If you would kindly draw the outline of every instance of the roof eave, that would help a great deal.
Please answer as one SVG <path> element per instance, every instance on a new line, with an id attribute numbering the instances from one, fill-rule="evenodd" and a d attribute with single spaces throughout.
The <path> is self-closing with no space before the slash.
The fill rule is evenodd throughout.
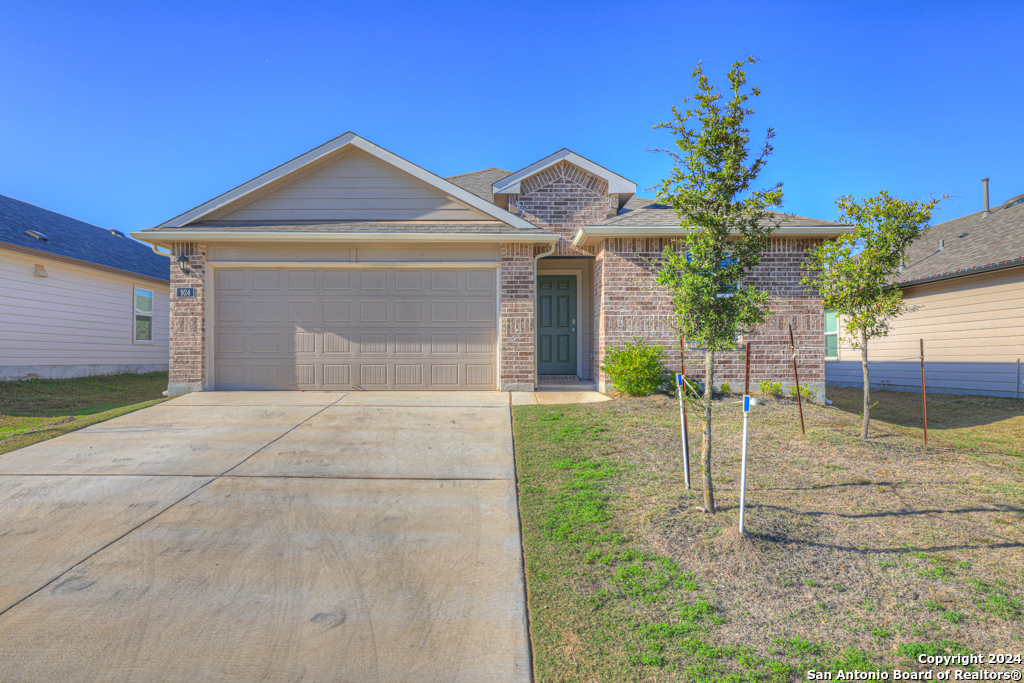
<path id="1" fill-rule="evenodd" d="M 106 265 L 53 253 L 21 245 L 0 241 L 0 249 L 5 249 L 44 259 L 48 258 L 56 261 L 133 278 L 141 278 L 166 284 L 170 282 L 170 273 L 167 278 L 162 278 L 121 268 Z"/>
<path id="2" fill-rule="evenodd" d="M 510 233 L 400 233 L 350 232 L 346 233 L 300 232 L 260 232 L 193 230 L 153 230 L 131 233 L 134 238 L 147 243 L 165 247 L 175 242 L 199 241 L 208 242 L 256 242 L 260 241 L 327 242 L 479 242 L 497 243 L 553 243 L 559 239 L 556 234 L 534 229 L 520 234 Z"/>
<path id="3" fill-rule="evenodd" d="M 668 226 L 633 226 L 611 225 L 594 225 L 578 229 L 573 239 L 573 243 L 575 247 L 593 246 L 606 238 L 634 238 L 639 237 L 654 238 L 681 238 L 688 234 L 687 230 L 678 225 Z M 789 237 L 816 237 L 833 238 L 853 231 L 853 226 L 826 226 L 780 227 L 774 231 L 773 235 Z"/>
<path id="4" fill-rule="evenodd" d="M 1011 268 L 1024 266 L 1024 256 L 1016 259 L 973 267 L 944 272 L 911 280 L 896 281 L 892 285 L 902 289 L 908 287 L 937 282 Z"/>

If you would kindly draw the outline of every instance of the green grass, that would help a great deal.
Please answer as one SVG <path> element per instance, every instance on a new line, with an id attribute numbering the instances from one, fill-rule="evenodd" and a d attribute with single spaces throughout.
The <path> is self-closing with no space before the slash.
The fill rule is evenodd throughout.
<path id="1" fill-rule="evenodd" d="M 601 681 L 662 680 L 665 676 L 684 681 L 788 681 L 806 669 L 833 670 L 847 666 L 870 664 L 870 657 L 862 652 L 796 639 L 781 641 L 771 656 L 765 656 L 744 645 L 721 643 L 715 633 L 725 622 L 712 596 L 712 588 L 665 554 L 638 547 L 628 532 L 617 522 L 613 488 L 636 474 L 634 468 L 599 457 L 614 448 L 607 423 L 572 407 L 523 406 L 515 408 L 515 435 L 535 665 L 538 682 L 590 680 Z"/>
<path id="2" fill-rule="evenodd" d="M 59 380 L 38 379 L 0 383 L 0 454 L 5 453 L 137 410 L 163 401 L 162 393 L 167 387 L 167 372 L 97 376 Z"/>

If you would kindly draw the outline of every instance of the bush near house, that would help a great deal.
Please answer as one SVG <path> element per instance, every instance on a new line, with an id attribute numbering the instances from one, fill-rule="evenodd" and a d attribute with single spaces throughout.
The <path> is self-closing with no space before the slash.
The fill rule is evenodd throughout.
<path id="1" fill-rule="evenodd" d="M 626 342 L 607 351 L 605 361 L 601 367 L 619 391 L 631 396 L 647 396 L 665 388 L 669 384 L 664 366 L 665 356 L 665 347 L 660 344 L 648 344 L 643 338 L 635 337 L 632 343 Z"/>

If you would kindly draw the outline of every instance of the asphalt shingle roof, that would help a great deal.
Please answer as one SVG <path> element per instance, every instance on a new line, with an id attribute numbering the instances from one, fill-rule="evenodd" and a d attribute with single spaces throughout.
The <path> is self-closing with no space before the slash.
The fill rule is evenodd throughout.
<path id="1" fill-rule="evenodd" d="M 205 221 L 178 227 L 150 228 L 142 232 L 157 230 L 162 232 L 187 231 L 254 232 L 335 233 L 437 233 L 460 234 L 515 234 L 520 235 L 535 232 L 547 234 L 542 228 L 520 229 L 499 221 L 454 222 L 450 223 L 424 222 L 348 222 L 294 223 L 290 224 L 211 221 Z"/>
<path id="2" fill-rule="evenodd" d="M 627 227 L 673 226 L 679 224 L 679 219 L 671 208 L 657 203 L 655 200 L 633 197 L 626 204 L 615 216 L 602 221 L 596 225 L 615 225 Z M 801 216 L 790 215 L 788 219 L 781 223 L 784 227 L 839 226 L 843 224 Z M 783 215 L 776 213 L 777 217 Z"/>
<path id="3" fill-rule="evenodd" d="M 118 236 L 105 229 L 0 194 L 0 247 L 4 243 L 41 252 L 169 281 L 170 277 L 170 259 L 153 253 L 150 246 L 138 242 L 127 236 Z M 44 242 L 26 234 L 25 230 L 35 230 L 49 239 Z"/>
<path id="4" fill-rule="evenodd" d="M 1016 265 L 1024 265 L 1024 195 L 1018 195 L 992 210 L 989 216 L 985 217 L 979 212 L 926 228 L 908 250 L 905 270 L 897 275 L 897 283 L 901 285 L 972 274 L 981 271 Z M 940 251 L 940 240 L 944 242 L 944 248 Z"/>
<path id="5" fill-rule="evenodd" d="M 511 172 L 496 168 L 490 168 L 473 172 L 447 177 L 446 180 L 471 193 L 489 202 L 493 202 L 492 184 L 512 174 Z"/>

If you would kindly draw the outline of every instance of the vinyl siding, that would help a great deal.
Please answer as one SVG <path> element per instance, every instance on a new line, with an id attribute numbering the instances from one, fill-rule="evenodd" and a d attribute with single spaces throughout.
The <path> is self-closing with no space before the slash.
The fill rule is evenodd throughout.
<path id="1" fill-rule="evenodd" d="M 871 387 L 907 391 L 920 391 L 920 340 L 924 339 L 926 383 L 929 393 L 975 394 L 1003 396 L 1023 396 L 1017 360 L 1024 357 L 1024 267 L 908 287 L 904 291 L 905 300 L 916 309 L 896 319 L 889 335 L 869 342 L 869 366 Z M 861 351 L 853 348 L 840 335 L 839 360 L 826 362 L 826 383 L 839 386 L 862 386 Z M 840 333 L 845 328 L 840 319 Z"/>
<path id="2" fill-rule="evenodd" d="M 895 321 L 889 336 L 869 342 L 869 361 L 902 361 L 918 358 L 920 339 L 924 339 L 926 360 L 930 362 L 950 362 L 1015 363 L 1017 359 L 1024 356 L 1024 267 L 908 287 L 904 291 L 905 300 L 917 309 L 902 316 Z M 860 351 L 852 348 L 840 335 L 839 361 L 860 361 Z M 840 319 L 840 333 L 845 329 Z"/>
<path id="3" fill-rule="evenodd" d="M 357 152 L 345 156 L 257 199 L 244 206 L 223 215 L 214 215 L 218 220 L 237 221 L 348 221 L 367 220 L 396 221 L 403 220 L 472 221 L 493 219 L 455 201 L 434 189 L 367 155 Z"/>
<path id="4" fill-rule="evenodd" d="M 0 367 L 8 375 L 19 367 L 66 368 L 76 366 L 168 366 L 169 285 L 22 254 L 0 249 L 0 282 L 4 296 L 0 301 Z M 153 343 L 133 343 L 134 317 L 134 285 L 154 292 Z M 44 278 L 35 276 L 35 264 L 42 264 L 49 275 Z"/>

